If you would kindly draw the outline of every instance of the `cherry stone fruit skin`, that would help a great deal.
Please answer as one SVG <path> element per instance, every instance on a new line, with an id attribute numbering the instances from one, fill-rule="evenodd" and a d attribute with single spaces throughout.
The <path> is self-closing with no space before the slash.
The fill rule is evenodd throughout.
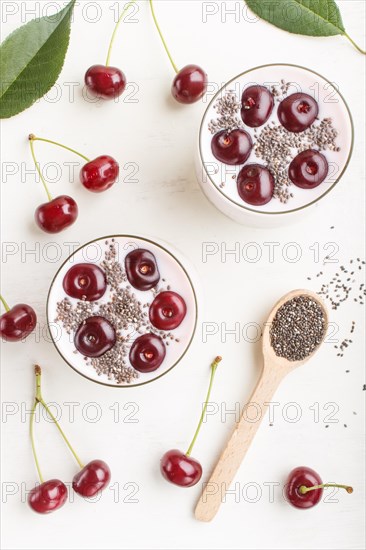
<path id="1" fill-rule="evenodd" d="M 313 189 L 322 183 L 327 176 L 328 172 L 328 163 L 324 155 L 318 151 L 309 149 L 311 150 L 302 151 L 294 158 L 290 164 L 288 172 L 290 180 L 297 186 L 304 189 Z"/>
<path id="2" fill-rule="evenodd" d="M 158 294 L 152 303 L 149 310 L 149 318 L 152 325 L 161 330 L 173 330 L 179 326 L 185 317 L 187 310 L 186 304 L 183 298 L 177 293 L 170 291 L 165 291 Z"/>
<path id="3" fill-rule="evenodd" d="M 252 148 L 252 141 L 250 135 L 245 131 L 241 129 L 236 129 L 229 132 L 224 129 L 213 136 L 211 144 L 211 150 L 216 159 L 223 163 L 230 165 L 237 165 L 242 164 L 249 158 Z"/>
<path id="4" fill-rule="evenodd" d="M 78 214 L 78 208 L 74 199 L 68 196 L 64 195 L 56 198 L 46 203 L 40 205 L 35 212 L 35 220 L 38 226 L 45 232 L 53 234 L 61 232 L 70 226 L 76 221 Z"/>
<path id="5" fill-rule="evenodd" d="M 84 187 L 90 191 L 96 193 L 104 192 L 110 188 L 116 181 L 119 175 L 119 165 L 116 160 L 108 155 L 102 155 L 84 165 L 80 172 L 80 180 Z"/>
<path id="6" fill-rule="evenodd" d="M 116 342 L 116 333 L 113 327 L 108 320 L 100 316 L 93 316 L 88 318 L 80 325 L 75 334 L 74 343 L 77 350 L 83 355 L 87 357 L 100 357 L 113 348 Z"/>
<path id="7" fill-rule="evenodd" d="M 92 65 L 87 71 L 85 75 L 85 84 L 90 91 L 95 95 L 104 99 L 114 99 L 120 96 L 125 90 L 127 81 L 125 75 L 119 68 L 110 66 L 100 65 Z"/>
<path id="8" fill-rule="evenodd" d="M 0 316 L 0 336 L 2 340 L 13 342 L 18 342 L 25 338 L 33 331 L 36 326 L 37 320 L 36 314 L 32 307 L 26 304 L 16 304 L 8 311 Z"/>
<path id="9" fill-rule="evenodd" d="M 36 486 L 36 487 L 31 490 L 28 496 L 28 504 L 34 511 L 40 514 L 48 514 L 62 507 L 66 502 L 68 494 L 67 488 L 63 482 L 57 479 L 53 479 Z"/>
<path id="10" fill-rule="evenodd" d="M 176 485 L 183 487 L 191 487 L 197 484 L 201 478 L 202 474 L 202 466 L 198 461 L 176 449 L 174 449 L 166 452 L 163 456 L 160 463 L 160 469 L 163 476 L 166 480 Z"/>
<path id="11" fill-rule="evenodd" d="M 191 64 L 182 68 L 175 77 L 173 82 L 171 91 L 173 96 L 179 103 L 186 104 L 191 104 L 196 102 L 202 98 L 206 92 L 207 88 L 208 79 L 207 75 L 203 69 L 196 65 Z"/>
<path id="12" fill-rule="evenodd" d="M 290 472 L 285 488 L 285 494 L 287 501 L 295 507 L 303 509 L 315 506 L 321 499 L 323 492 L 323 488 L 315 489 L 302 495 L 299 489 L 302 486 L 310 487 L 323 484 L 319 475 L 313 469 L 306 467 L 297 467 Z"/>
<path id="13" fill-rule="evenodd" d="M 162 339 L 158 336 L 151 333 L 147 333 L 137 338 L 132 344 L 129 357 L 131 365 L 140 372 L 145 373 L 152 372 L 159 368 L 165 357 L 166 353 L 166 349 Z"/>
<path id="14" fill-rule="evenodd" d="M 278 107 L 278 117 L 280 122 L 289 132 L 298 133 L 303 132 L 312 125 L 318 115 L 319 110 L 318 103 L 310 95 L 303 93 L 295 93 L 282 100 Z"/>
<path id="15" fill-rule="evenodd" d="M 111 478 L 111 474 L 109 466 L 103 460 L 93 460 L 86 465 L 74 476 L 72 486 L 75 492 L 84 497 L 89 498 L 94 496 L 99 492 L 105 489 L 108 485 Z"/>
<path id="16" fill-rule="evenodd" d="M 241 169 L 237 178 L 237 186 L 238 192 L 243 201 L 254 206 L 261 206 L 267 204 L 273 196 L 274 186 L 274 178 L 270 171 L 266 168 L 258 164 L 248 164 Z"/>
<path id="17" fill-rule="evenodd" d="M 79 300 L 85 299 L 88 301 L 95 301 L 101 298 L 105 294 L 107 287 L 106 275 L 102 269 L 95 264 L 85 263 L 80 263 L 70 268 L 63 279 L 63 288 L 67 295 Z"/>
<path id="18" fill-rule="evenodd" d="M 241 116 L 243 121 L 247 126 L 255 128 L 263 125 L 267 121 L 271 114 L 274 106 L 274 99 L 272 94 L 265 86 L 255 85 L 247 88 L 242 95 L 242 101 Z"/>
<path id="19" fill-rule="evenodd" d="M 128 280 L 133 287 L 142 291 L 146 291 L 151 289 L 156 286 L 160 279 L 160 275 L 155 256 L 150 251 L 143 249 L 137 249 L 127 254 L 125 261 L 125 267 Z"/>

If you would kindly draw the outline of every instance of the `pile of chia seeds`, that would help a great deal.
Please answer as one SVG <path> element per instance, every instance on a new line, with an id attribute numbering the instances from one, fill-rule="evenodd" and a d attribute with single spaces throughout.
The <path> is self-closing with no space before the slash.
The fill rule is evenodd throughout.
<path id="1" fill-rule="evenodd" d="M 323 339 L 326 329 L 326 323 L 323 309 L 316 300 L 306 295 L 302 295 L 287 301 L 279 308 L 272 322 L 270 330 L 270 338 L 271 344 L 277 356 L 286 358 L 290 361 L 297 361 L 305 359 L 319 346 Z"/>
<path id="2" fill-rule="evenodd" d="M 139 373 L 130 365 L 128 360 L 130 348 L 134 340 L 139 336 L 149 332 L 160 336 L 167 346 L 172 342 L 180 342 L 173 333 L 161 331 L 151 325 L 148 314 L 150 301 L 143 303 L 138 300 L 133 290 L 129 284 L 123 267 L 117 259 L 117 250 L 114 240 L 110 243 L 106 241 L 107 248 L 104 259 L 100 264 L 106 275 L 109 294 L 108 301 L 100 302 L 89 302 L 85 300 L 73 302 L 67 296 L 57 303 L 55 322 L 60 322 L 67 334 L 74 335 L 79 326 L 90 316 L 101 316 L 107 319 L 115 329 L 117 336 L 117 341 L 113 348 L 99 358 L 93 358 L 83 357 L 86 364 L 94 368 L 98 375 L 106 375 L 109 380 L 113 380 L 119 384 L 128 384 L 139 377 Z M 170 289 L 169 285 L 156 287 L 146 294 L 153 300 L 158 293 Z M 166 281 L 161 279 L 163 285 Z M 75 354 L 80 353 L 74 349 Z"/>
<path id="3" fill-rule="evenodd" d="M 293 197 L 291 190 L 292 183 L 288 176 L 288 167 L 294 157 L 308 149 L 316 149 L 320 151 L 329 150 L 339 152 L 340 148 L 336 145 L 337 131 L 333 126 L 331 118 L 317 119 L 306 131 L 299 133 L 293 133 L 286 130 L 281 124 L 274 121 L 266 124 L 260 129 L 254 128 L 253 145 L 253 150 L 257 158 L 262 160 L 264 165 L 273 175 L 275 182 L 273 197 L 285 204 Z M 248 129 L 243 123 L 240 116 L 241 104 L 233 90 L 229 90 L 226 94 L 218 98 L 214 107 L 218 114 L 218 119 L 209 121 L 208 130 L 213 134 L 225 130 L 229 132 L 235 129 Z M 281 102 L 287 95 L 290 84 L 282 80 L 280 86 L 272 86 L 271 91 L 277 103 Z M 224 187 L 223 182 L 220 187 Z"/>

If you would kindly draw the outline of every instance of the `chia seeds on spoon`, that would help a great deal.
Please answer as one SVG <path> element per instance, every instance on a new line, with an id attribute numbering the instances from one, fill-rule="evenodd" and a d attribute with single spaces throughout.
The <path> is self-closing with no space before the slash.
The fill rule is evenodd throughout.
<path id="1" fill-rule="evenodd" d="M 302 360 L 309 356 L 322 343 L 326 328 L 326 323 L 323 309 L 316 300 L 306 295 L 302 295 L 287 301 L 279 308 L 272 322 L 270 330 L 270 338 L 271 344 L 277 356 L 286 358 L 290 361 L 297 361 Z"/>

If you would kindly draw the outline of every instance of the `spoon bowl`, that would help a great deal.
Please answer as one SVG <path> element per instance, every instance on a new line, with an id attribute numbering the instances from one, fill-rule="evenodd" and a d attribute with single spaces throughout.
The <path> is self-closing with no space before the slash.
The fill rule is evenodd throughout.
<path id="1" fill-rule="evenodd" d="M 260 378 L 247 404 L 243 409 L 243 413 L 218 461 L 208 482 L 204 484 L 203 491 L 196 507 L 195 514 L 196 519 L 207 522 L 212 520 L 217 512 L 251 444 L 276 390 L 286 375 L 309 360 L 319 348 L 324 339 L 328 323 L 328 314 L 325 306 L 316 293 L 308 290 L 293 290 L 282 297 L 275 305 L 269 315 L 263 332 L 262 345 L 264 362 Z M 324 330 L 320 341 L 313 351 L 302 359 L 293 361 L 277 355 L 271 343 L 271 327 L 278 310 L 286 303 L 295 298 L 301 296 L 309 297 L 314 300 L 321 308 L 324 320 Z M 247 410 L 250 405 L 255 405 L 257 413 L 257 420 L 248 419 Z"/>

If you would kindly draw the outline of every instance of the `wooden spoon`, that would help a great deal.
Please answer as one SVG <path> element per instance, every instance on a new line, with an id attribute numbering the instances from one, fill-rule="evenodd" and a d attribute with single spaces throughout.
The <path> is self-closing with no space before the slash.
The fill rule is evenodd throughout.
<path id="1" fill-rule="evenodd" d="M 269 404 L 277 388 L 285 376 L 297 367 L 305 363 L 316 352 L 320 345 L 304 359 L 299 361 L 290 361 L 285 358 L 276 355 L 271 345 L 270 334 L 270 327 L 278 309 L 286 302 L 298 296 L 304 295 L 313 298 L 323 310 L 326 328 L 328 324 L 328 315 L 325 306 L 316 293 L 308 290 L 294 290 L 282 297 L 276 304 L 269 315 L 263 331 L 262 345 L 264 360 L 263 369 L 259 380 L 247 404 L 256 404 L 256 409 L 262 413 L 257 421 L 249 421 L 245 407 L 241 418 L 234 430 L 208 482 L 204 485 L 204 489 L 195 509 L 195 516 L 197 520 L 209 522 L 213 519 L 219 508 L 226 492 L 229 488 L 238 470 L 267 410 Z M 325 336 L 326 330 L 324 330 L 323 341 Z"/>

